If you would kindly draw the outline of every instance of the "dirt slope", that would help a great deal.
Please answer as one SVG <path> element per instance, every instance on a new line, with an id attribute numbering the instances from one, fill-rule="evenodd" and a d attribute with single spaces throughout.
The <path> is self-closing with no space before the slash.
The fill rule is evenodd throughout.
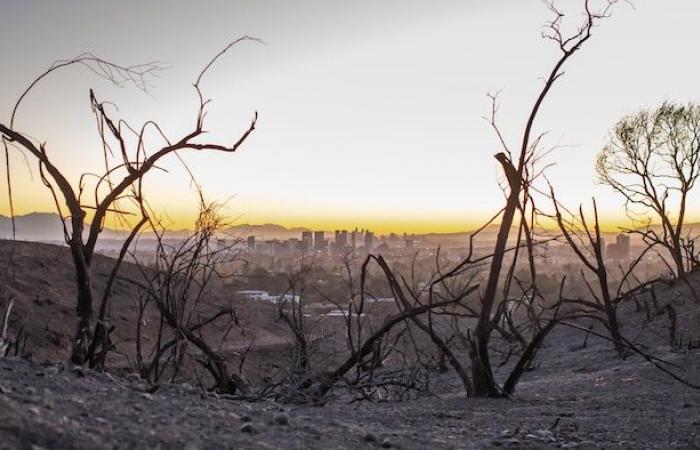
<path id="1" fill-rule="evenodd" d="M 32 242 L 15 242 L 0 240 L 0 270 L 4 270 L 14 245 L 13 267 L 0 288 L 0 309 L 4 309 L 10 298 L 15 299 L 13 331 L 22 324 L 28 337 L 27 349 L 36 360 L 65 360 L 68 356 L 75 325 L 75 298 L 74 271 L 69 251 L 66 247 Z M 244 337 L 239 331 L 230 334 L 230 345 L 246 345 L 252 337 L 259 344 L 277 344 L 287 341 L 286 329 L 272 320 L 273 312 L 269 305 L 233 302 L 240 311 L 241 326 L 247 331 Z M 132 351 L 137 319 L 136 293 L 131 285 L 124 283 L 116 283 L 112 303 L 112 320 L 116 327 L 113 338 L 121 353 L 128 356 Z M 93 264 L 94 276 L 93 285 L 97 298 L 101 295 L 114 260 L 97 254 Z M 228 306 L 232 300 L 232 288 L 226 285 L 213 283 L 206 297 L 207 302 L 213 309 L 219 305 Z M 120 274 L 133 279 L 142 279 L 137 267 L 131 264 L 123 264 Z M 126 359 L 115 354 L 109 363 L 119 366 L 129 365 Z M 152 337 L 147 332 L 146 341 Z"/>

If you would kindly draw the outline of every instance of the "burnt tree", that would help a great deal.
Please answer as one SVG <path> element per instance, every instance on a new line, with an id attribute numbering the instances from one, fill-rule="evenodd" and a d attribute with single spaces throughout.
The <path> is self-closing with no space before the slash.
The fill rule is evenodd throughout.
<path id="1" fill-rule="evenodd" d="M 204 141 L 206 108 L 210 100 L 204 95 L 201 86 L 204 77 L 213 64 L 235 45 L 252 38 L 242 37 L 229 44 L 209 61 L 194 82 L 197 101 L 196 117 L 192 130 L 174 138 L 166 136 L 157 122 L 150 120 L 135 128 L 123 120 L 114 118 L 111 103 L 100 101 L 92 88 L 89 92 L 90 103 L 96 118 L 102 143 L 100 151 L 104 153 L 104 172 L 100 174 L 85 173 L 76 184 L 71 183 L 66 173 L 49 154 L 48 144 L 32 139 L 30 133 L 16 127 L 16 117 L 22 102 L 42 80 L 58 70 L 78 66 L 86 67 L 100 76 L 116 84 L 130 83 L 142 90 L 147 90 L 146 78 L 161 67 L 156 63 L 133 66 L 121 66 L 89 54 L 84 54 L 70 60 L 57 62 L 31 82 L 16 103 L 9 121 L 0 121 L 0 131 L 6 154 L 12 149 L 22 152 L 38 163 L 41 180 L 51 193 L 58 213 L 63 220 L 64 238 L 70 249 L 76 274 L 76 311 L 78 317 L 71 355 L 71 362 L 81 365 L 86 364 L 98 349 L 105 345 L 105 336 L 110 328 L 105 322 L 104 314 L 97 324 L 95 318 L 95 293 L 93 289 L 92 265 L 96 244 L 109 214 L 113 214 L 123 219 L 135 211 L 142 216 L 138 223 L 129 225 L 131 232 L 125 243 L 126 247 L 149 219 L 142 192 L 144 177 L 166 158 L 179 156 L 178 151 L 216 151 L 234 153 L 256 128 L 257 112 L 248 126 L 242 134 L 226 143 Z M 146 136 L 154 133 L 161 141 L 160 146 L 151 152 L 147 151 Z M 88 178 L 96 178 L 91 195 L 86 195 L 85 183 Z M 106 311 L 105 305 L 109 300 L 109 291 L 102 298 L 101 311 Z M 113 279 L 125 252 L 125 246 L 114 270 Z M 10 179 L 8 162 L 8 183 Z"/>

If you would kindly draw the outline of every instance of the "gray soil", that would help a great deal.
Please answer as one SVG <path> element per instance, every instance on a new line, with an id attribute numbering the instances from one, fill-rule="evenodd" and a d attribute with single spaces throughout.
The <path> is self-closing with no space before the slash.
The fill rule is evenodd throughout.
<path id="1" fill-rule="evenodd" d="M 334 402 L 322 407 L 281 405 L 271 402 L 251 403 L 203 393 L 198 388 L 186 385 L 165 385 L 152 394 L 136 377 L 118 378 L 61 364 L 39 364 L 16 359 L 0 360 L 0 448 L 349 448 L 660 448 L 700 448 L 700 393 L 668 378 L 638 357 L 619 363 L 611 353 L 593 345 L 575 352 L 554 350 L 538 370 L 529 373 L 513 399 L 467 399 L 462 393 L 446 394 L 407 402 L 357 403 Z M 684 374 L 698 374 L 698 358 L 684 360 L 677 356 L 675 362 L 685 366 Z"/>

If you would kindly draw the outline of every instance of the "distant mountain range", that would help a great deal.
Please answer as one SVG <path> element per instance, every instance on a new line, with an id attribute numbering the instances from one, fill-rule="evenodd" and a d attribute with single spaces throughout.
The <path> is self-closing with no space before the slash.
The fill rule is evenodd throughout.
<path id="1" fill-rule="evenodd" d="M 63 242 L 63 235 L 60 217 L 54 213 L 32 213 L 15 217 L 17 240 L 47 242 Z M 240 224 L 229 227 L 223 231 L 222 235 L 238 238 L 244 238 L 248 236 L 254 236 L 258 239 L 264 240 L 275 239 L 286 240 L 292 238 L 301 238 L 302 232 L 312 230 L 302 227 L 296 227 L 288 228 L 277 224 L 267 223 L 265 224 Z M 464 232 L 444 233 L 428 233 L 416 235 L 427 241 L 461 240 L 470 234 L 469 230 Z M 0 215 L 0 239 L 8 239 L 12 237 L 12 223 L 10 218 Z M 127 231 L 105 228 L 100 237 L 103 240 L 122 240 L 127 236 Z M 480 239 L 493 239 L 498 230 L 498 224 L 492 224 L 485 228 L 479 235 Z M 692 234 L 700 233 L 700 223 L 686 224 L 686 231 Z M 187 230 L 169 231 L 168 236 L 172 238 L 179 238 L 191 233 Z M 145 232 L 143 238 L 148 239 L 150 232 Z M 332 239 L 331 232 L 327 232 L 327 238 Z M 651 227 L 659 232 L 659 227 L 655 225 Z M 617 232 L 605 233 L 608 234 L 617 234 Z"/>
<path id="2" fill-rule="evenodd" d="M 15 217 L 17 240 L 47 242 L 63 242 L 63 235 L 60 217 L 54 213 L 32 213 Z M 254 235 L 257 239 L 266 240 L 274 239 L 285 240 L 292 238 L 300 239 L 303 232 L 313 230 L 303 227 L 294 227 L 288 228 L 278 224 L 268 223 L 264 224 L 239 224 L 229 227 L 222 231 L 222 236 L 229 236 L 235 238 L 243 238 Z M 432 233 L 416 235 L 428 240 L 455 239 L 463 238 L 469 232 L 457 232 L 455 233 Z M 122 240 L 126 238 L 127 231 L 105 228 L 100 236 L 100 240 Z M 0 215 L 0 239 L 8 239 L 12 237 L 12 222 L 10 218 Z M 192 231 L 186 230 L 174 230 L 168 232 L 168 237 L 177 239 L 185 236 Z M 498 229 L 498 225 L 491 225 L 481 233 L 482 237 L 495 233 Z M 333 239 L 332 231 L 326 231 L 327 238 Z M 143 237 L 148 240 L 150 232 L 144 232 Z"/>
<path id="3" fill-rule="evenodd" d="M 56 213 L 32 213 L 15 217 L 16 235 L 17 240 L 29 241 L 52 242 L 63 241 L 63 235 L 61 219 Z M 230 227 L 223 231 L 222 234 L 238 237 L 255 236 L 260 239 L 279 239 L 300 238 L 303 231 L 310 231 L 306 228 L 301 227 L 287 228 L 280 225 L 267 223 L 261 225 L 241 224 Z M 0 215 L 0 239 L 8 239 L 12 237 L 12 221 L 10 217 Z M 101 235 L 101 239 L 123 240 L 127 235 L 127 231 L 105 228 Z M 191 232 L 187 230 L 169 231 L 169 237 L 178 238 Z M 143 237 L 148 238 L 150 233 L 146 232 Z"/>
<path id="4" fill-rule="evenodd" d="M 56 241 L 63 241 L 63 229 L 61 223 L 61 219 L 56 213 L 29 213 L 31 214 L 15 216 L 16 237 L 18 240 L 51 242 Z M 12 221 L 10 217 L 0 216 L 0 237 L 7 239 L 12 238 Z M 112 234 L 110 237 L 119 238 L 119 235 L 124 234 L 113 230 L 105 230 L 105 238 Z"/>

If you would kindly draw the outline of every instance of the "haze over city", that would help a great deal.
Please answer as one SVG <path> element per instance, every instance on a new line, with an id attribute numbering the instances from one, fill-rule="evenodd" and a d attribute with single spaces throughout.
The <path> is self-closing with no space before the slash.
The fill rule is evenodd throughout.
<path id="1" fill-rule="evenodd" d="M 149 80 L 149 95 L 129 86 L 118 88 L 77 67 L 48 77 L 26 100 L 15 121 L 18 129 L 27 128 L 74 181 L 82 171 L 100 167 L 99 143 L 85 86 L 92 86 L 101 98 L 119 103 L 119 113 L 136 121 L 154 117 L 172 135 L 186 131 L 197 99 L 191 85 L 200 67 L 231 39 L 247 34 L 265 41 L 240 44 L 207 75 L 202 87 L 212 99 L 206 122 L 212 138 L 229 138 L 241 133 L 255 110 L 260 114 L 256 131 L 236 154 L 183 153 L 208 199 L 226 202 L 226 213 L 240 223 L 271 223 L 327 230 L 369 228 L 379 233 L 452 232 L 475 229 L 499 209 L 503 196 L 497 182 L 499 170 L 493 156 L 500 147 L 486 120 L 491 106 L 486 94 L 500 91 L 498 119 L 508 142 L 517 147 L 525 118 L 555 50 L 541 40 L 543 4 L 537 1 L 396 1 L 208 2 L 205 8 L 190 2 L 128 2 L 119 4 L 73 1 L 3 1 L 3 16 L 15 18 L 0 27 L 4 71 L 0 99 L 17 98 L 29 81 L 55 61 L 88 51 L 125 65 L 161 60 L 168 68 Z M 573 206 L 596 195 L 606 230 L 627 222 L 621 200 L 609 187 L 597 185 L 594 162 L 613 124 L 622 116 L 667 100 L 698 100 L 697 83 L 700 69 L 691 56 L 695 50 L 695 23 L 700 7 L 694 0 L 638 1 L 615 12 L 615 26 L 601 27 L 579 59 L 573 61 L 543 109 L 535 129 L 548 132 L 542 146 L 562 145 L 548 159 L 557 164 L 546 171 L 563 202 Z M 151 205 L 169 220 L 171 228 L 192 228 L 196 213 L 197 196 L 178 160 L 164 161 L 161 172 L 150 174 L 147 189 Z M 34 167 L 26 165 L 18 151 L 10 154 L 17 214 L 54 211 L 53 202 Z M 10 215 L 5 184 L 0 189 L 0 214 Z M 700 220 L 697 194 L 693 194 L 688 221 Z M 9 116 L 12 102 L 2 102 L 0 114 Z M 572 12 L 572 24 L 581 12 Z"/>

